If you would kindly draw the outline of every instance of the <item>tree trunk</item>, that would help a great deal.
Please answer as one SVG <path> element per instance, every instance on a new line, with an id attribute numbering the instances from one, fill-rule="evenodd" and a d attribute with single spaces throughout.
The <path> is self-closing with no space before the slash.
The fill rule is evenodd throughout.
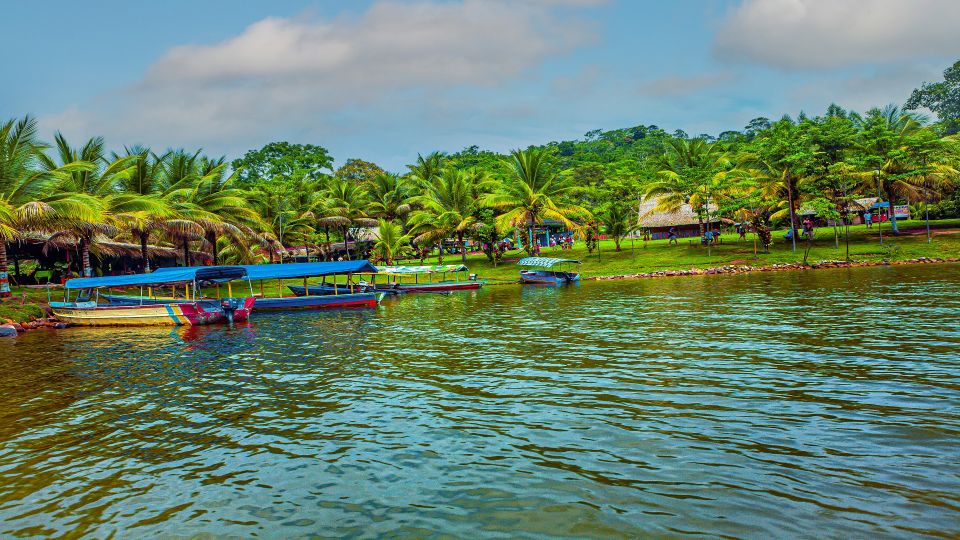
<path id="1" fill-rule="evenodd" d="M 185 237 L 183 240 L 183 250 L 184 266 L 187 267 L 191 266 L 190 255 L 189 245 L 189 241 Z"/>
<path id="2" fill-rule="evenodd" d="M 457 235 L 462 257 L 461 258 L 464 265 L 466 264 L 467 260 L 465 245 L 463 235 L 463 233 L 459 233 Z"/>
<path id="3" fill-rule="evenodd" d="M 341 230 L 343 230 L 344 240 L 344 244 L 345 252 L 347 260 L 352 260 L 348 244 L 347 233 L 348 229 L 345 227 Z"/>
<path id="4" fill-rule="evenodd" d="M 796 221 L 794 207 L 794 194 L 792 176 L 788 173 L 786 178 L 787 182 L 790 222 L 790 226 L 792 246 L 792 250 L 796 252 Z"/>
<path id="5" fill-rule="evenodd" d="M 442 265 L 443 263 L 443 241 L 441 240 L 438 247 L 439 247 L 438 256 L 438 264 Z"/>
<path id="6" fill-rule="evenodd" d="M 82 267 L 82 277 L 92 277 L 92 269 L 90 261 L 90 257 L 89 240 L 86 238 L 80 238 L 80 244 Z"/>
<path id="7" fill-rule="evenodd" d="M 9 285 L 8 274 L 8 269 L 6 245 L 6 241 L 0 238 L 0 298 L 7 298 L 13 296 Z"/>
<path id="8" fill-rule="evenodd" d="M 268 244 L 269 258 L 270 265 L 274 263 L 275 255 L 275 250 L 273 244 L 271 243 L 272 244 Z"/>
<path id="9" fill-rule="evenodd" d="M 615 251 L 620 253 L 621 249 L 621 237 L 614 235 L 615 247 Z"/>
<path id="10" fill-rule="evenodd" d="M 148 233 L 141 231 L 138 234 L 140 242 L 141 253 L 142 259 L 142 273 L 150 273 L 150 268 L 149 257 L 147 245 Z"/>
<path id="11" fill-rule="evenodd" d="M 888 201 L 888 214 L 891 222 L 892 228 L 892 234 L 899 235 L 899 231 L 897 223 L 896 214 L 894 207 L 893 193 L 890 189 L 886 189 Z"/>
<path id="12" fill-rule="evenodd" d="M 212 263 L 215 267 L 219 265 L 219 261 L 217 245 L 217 237 L 215 232 L 211 231 L 207 231 L 205 234 L 205 239 L 211 246 Z"/>

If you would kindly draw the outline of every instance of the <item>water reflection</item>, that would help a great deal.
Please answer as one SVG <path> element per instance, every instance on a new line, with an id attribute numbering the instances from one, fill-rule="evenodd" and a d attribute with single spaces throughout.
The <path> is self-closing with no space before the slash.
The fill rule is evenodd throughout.
<path id="1" fill-rule="evenodd" d="M 425 295 L 388 299 L 379 310 L 256 315 L 244 325 L 174 329 L 71 329 L 0 342 L 0 535 L 140 536 L 159 533 L 252 536 L 423 534 L 629 537 L 641 535 L 809 536 L 812 529 L 825 536 L 952 536 L 960 517 L 960 463 L 955 459 L 960 428 L 960 329 L 960 278 L 955 267 L 916 267 L 589 283 L 576 287 L 498 287 L 452 295 Z"/>

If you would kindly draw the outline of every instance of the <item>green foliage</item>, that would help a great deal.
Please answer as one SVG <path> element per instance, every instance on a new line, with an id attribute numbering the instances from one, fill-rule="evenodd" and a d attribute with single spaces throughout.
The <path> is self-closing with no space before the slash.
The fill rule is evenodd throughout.
<path id="1" fill-rule="evenodd" d="M 334 176 L 339 179 L 360 183 L 371 182 L 377 177 L 387 173 L 374 163 L 358 159 L 348 159 L 343 166 L 339 168 L 334 172 Z"/>
<path id="2" fill-rule="evenodd" d="M 238 186 L 246 188 L 258 183 L 270 183 L 291 177 L 298 173 L 315 180 L 322 178 L 332 168 L 333 160 L 324 147 L 308 144 L 296 144 L 284 141 L 270 143 L 258 150 L 250 150 L 241 158 L 235 160 L 230 164 L 233 170 L 238 171 L 237 180 Z"/>
<path id="3" fill-rule="evenodd" d="M 944 71 L 943 76 L 945 80 L 935 83 L 923 83 L 920 88 L 913 90 L 904 107 L 908 110 L 913 110 L 923 107 L 933 111 L 945 125 L 947 134 L 951 134 L 960 131 L 960 60 Z"/>

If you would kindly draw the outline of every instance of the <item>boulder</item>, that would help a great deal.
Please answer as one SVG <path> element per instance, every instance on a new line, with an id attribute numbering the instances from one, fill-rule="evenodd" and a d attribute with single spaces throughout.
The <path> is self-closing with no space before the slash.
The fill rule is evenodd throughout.
<path id="1" fill-rule="evenodd" d="M 4 324 L 0 326 L 0 337 L 17 337 L 18 333 L 15 327 L 11 324 Z"/>

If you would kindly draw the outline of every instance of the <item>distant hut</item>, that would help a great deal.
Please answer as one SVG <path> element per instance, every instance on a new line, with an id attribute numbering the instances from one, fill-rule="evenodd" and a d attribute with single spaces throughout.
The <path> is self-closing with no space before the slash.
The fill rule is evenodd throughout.
<path id="1" fill-rule="evenodd" d="M 649 230 L 652 239 L 667 239 L 669 229 L 673 226 L 679 238 L 691 238 L 700 236 L 700 219 L 697 214 L 689 204 L 683 204 L 674 212 L 662 212 L 654 210 L 659 200 L 652 199 L 641 202 L 638 212 L 638 225 Z M 711 206 L 710 224 L 718 226 L 721 220 L 712 213 L 717 209 Z M 702 218 L 705 228 L 708 221 L 705 214 Z"/>

